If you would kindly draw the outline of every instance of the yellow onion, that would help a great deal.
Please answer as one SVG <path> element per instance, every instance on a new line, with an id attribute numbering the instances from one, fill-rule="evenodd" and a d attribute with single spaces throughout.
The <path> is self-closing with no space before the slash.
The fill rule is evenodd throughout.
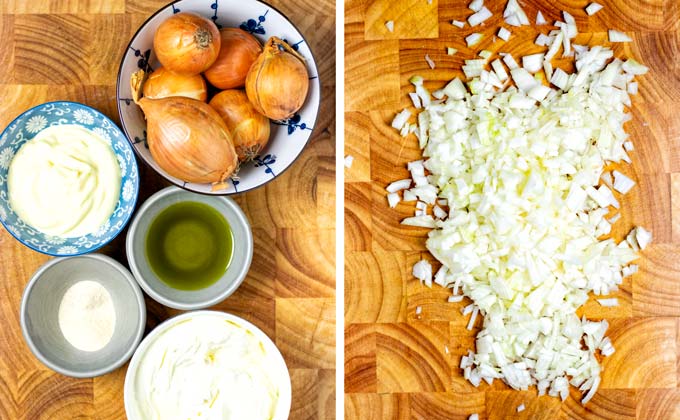
<path id="1" fill-rule="evenodd" d="M 230 133 L 239 161 L 248 161 L 257 156 L 266 145 L 269 139 L 270 133 L 270 122 L 268 118 L 257 112 L 249 101 L 244 91 L 240 90 L 226 90 L 219 93 L 213 97 L 209 104 L 216 110 L 225 122 Z"/>
<path id="2" fill-rule="evenodd" d="M 263 52 L 253 64 L 247 76 L 246 83 L 246 92 L 249 99 L 257 111 L 274 120 L 282 120 L 290 118 L 302 107 L 307 95 L 309 84 L 309 77 L 303 58 L 285 42 L 276 37 L 271 37 L 265 46 Z"/>
<path id="3" fill-rule="evenodd" d="M 220 30 L 221 42 L 221 46 L 219 56 L 215 62 L 204 74 L 208 81 L 214 86 L 220 89 L 231 89 L 244 87 L 247 74 L 250 68 L 262 51 L 262 47 L 257 39 L 253 35 L 238 28 L 225 28 Z"/>
<path id="4" fill-rule="evenodd" d="M 151 73 L 146 79 L 143 85 L 143 96 L 152 99 L 158 99 L 173 96 L 181 96 L 196 99 L 205 102 L 207 99 L 207 86 L 205 81 L 200 74 L 191 76 L 180 75 L 169 71 L 162 66 Z"/>
<path id="5" fill-rule="evenodd" d="M 157 99 L 151 99 L 144 97 L 137 102 L 142 109 L 147 121 L 147 140 L 150 151 L 157 164 L 169 174 L 184 181 L 198 183 L 217 183 L 222 182 L 232 175 L 238 164 L 236 153 L 226 125 L 218 113 L 206 103 L 193 99 L 181 97 L 172 97 Z"/>
<path id="6" fill-rule="evenodd" d="M 208 69 L 216 60 L 220 50 L 221 42 L 219 31 L 215 24 L 210 20 L 193 13 L 182 12 L 173 15 L 161 23 L 155 32 L 153 42 L 154 51 L 161 64 L 169 70 L 175 73 L 187 75 L 196 75 Z"/>

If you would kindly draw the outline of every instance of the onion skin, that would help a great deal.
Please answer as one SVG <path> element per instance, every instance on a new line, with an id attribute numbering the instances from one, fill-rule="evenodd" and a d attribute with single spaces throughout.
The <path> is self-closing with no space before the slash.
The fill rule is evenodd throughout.
<path id="1" fill-rule="evenodd" d="M 170 17 L 161 23 L 154 34 L 153 47 L 159 61 L 165 68 L 175 73 L 186 75 L 196 75 L 208 69 L 216 60 L 220 50 L 221 42 L 219 31 L 215 24 L 210 20 L 193 13 L 180 12 Z"/>
<path id="2" fill-rule="evenodd" d="M 270 122 L 268 118 L 256 111 L 252 104 L 249 101 L 244 91 L 240 90 L 226 90 L 219 93 L 213 97 L 209 104 L 215 109 L 225 122 L 231 136 L 239 161 L 242 162 L 251 160 L 259 154 L 262 149 L 266 146 L 270 136 Z"/>
<path id="3" fill-rule="evenodd" d="M 161 66 L 148 76 L 143 86 L 143 96 L 152 99 L 157 99 L 174 96 L 179 96 L 186 97 L 206 102 L 207 98 L 207 86 L 205 81 L 201 75 L 187 76 L 174 73 Z"/>
<path id="4" fill-rule="evenodd" d="M 216 61 L 204 74 L 208 81 L 214 86 L 220 89 L 227 89 L 240 88 L 244 87 L 247 75 L 250 68 L 262 51 L 262 47 L 257 39 L 253 35 L 238 28 L 224 28 L 220 30 L 221 42 L 220 52 Z"/>
<path id="5" fill-rule="evenodd" d="M 145 97 L 139 100 L 138 104 L 142 109 L 147 120 L 147 139 L 150 151 L 157 164 L 169 174 L 184 181 L 198 183 L 218 183 L 227 179 L 238 166 L 237 156 L 226 125 L 218 113 L 206 103 L 193 99 L 181 97 L 171 97 L 159 99 L 150 99 Z"/>
<path id="6" fill-rule="evenodd" d="M 284 120 L 292 117 L 303 105 L 309 89 L 309 76 L 302 57 L 286 43 L 277 37 L 273 37 L 268 40 L 263 52 L 253 64 L 246 79 L 246 92 L 249 99 L 257 111 L 273 120 Z"/>

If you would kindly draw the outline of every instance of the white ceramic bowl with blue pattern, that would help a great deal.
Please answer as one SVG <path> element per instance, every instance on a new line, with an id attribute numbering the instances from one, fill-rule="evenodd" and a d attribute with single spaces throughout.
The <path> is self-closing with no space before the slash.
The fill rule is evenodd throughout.
<path id="1" fill-rule="evenodd" d="M 63 101 L 42 104 L 30 109 L 19 116 L 0 134 L 0 222 L 16 239 L 31 249 L 53 256 L 73 256 L 91 252 L 103 246 L 117 236 L 127 224 L 134 210 L 139 188 L 139 177 L 137 165 L 132 148 L 121 130 L 107 117 L 95 109 L 80 103 Z M 29 226 L 15 214 L 8 202 L 8 187 L 7 180 L 10 163 L 13 157 L 19 149 L 45 127 L 64 124 L 78 125 L 93 131 L 110 142 L 118 160 L 122 178 L 120 195 L 117 206 L 109 220 L 96 232 L 81 237 L 65 238 L 46 235 Z"/>
<path id="2" fill-rule="evenodd" d="M 120 66 L 117 83 L 118 109 L 122 126 L 138 155 L 158 173 L 175 185 L 191 191 L 205 194 L 228 195 L 247 191 L 263 185 L 277 177 L 293 164 L 308 142 L 318 115 L 321 92 L 317 68 L 309 46 L 302 35 L 284 15 L 267 3 L 256 0 L 179 0 L 165 6 L 150 17 L 139 29 L 129 44 Z M 227 188 L 213 191 L 210 184 L 187 183 L 168 174 L 155 162 L 146 143 L 146 124 L 142 110 L 131 100 L 130 75 L 140 69 L 152 70 L 159 66 L 153 50 L 153 36 L 161 22 L 178 12 L 193 12 L 210 19 L 219 27 L 238 27 L 251 33 L 263 43 L 273 35 L 287 41 L 305 58 L 310 78 L 309 92 L 303 107 L 289 120 L 272 122 L 271 136 L 268 145 L 254 161 L 241 165 L 237 179 L 229 179 Z"/>

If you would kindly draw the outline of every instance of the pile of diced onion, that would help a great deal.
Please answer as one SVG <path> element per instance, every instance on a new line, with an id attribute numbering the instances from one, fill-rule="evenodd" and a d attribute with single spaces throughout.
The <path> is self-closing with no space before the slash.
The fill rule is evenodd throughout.
<path id="1" fill-rule="evenodd" d="M 423 259 L 413 267 L 414 276 L 429 287 L 433 283 L 453 289 L 449 302 L 460 302 L 465 295 L 474 301 L 462 310 L 470 318 L 468 328 L 472 329 L 478 315 L 484 316 L 483 327 L 476 337 L 476 351 L 462 357 L 460 367 L 473 385 L 500 379 L 518 391 L 536 385 L 539 393 L 567 399 L 570 384 L 584 392 L 583 405 L 591 399 L 599 386 L 601 367 L 595 355 L 609 356 L 616 350 L 606 336 L 607 320 L 596 322 L 578 318 L 575 311 L 593 295 L 609 295 L 638 268 L 631 264 L 651 240 L 651 233 L 638 226 L 619 244 L 609 237 L 612 225 L 619 219 L 620 196 L 634 188 L 635 182 L 618 170 L 605 171 L 608 162 L 631 162 L 627 152 L 634 150 L 623 125 L 632 118 L 625 108 L 632 104 L 629 95 L 638 92 L 634 77 L 646 73 L 647 68 L 631 59 L 622 61 L 607 47 L 576 45 L 570 42 L 578 33 L 574 18 L 564 11 L 564 22 L 556 22 L 557 29 L 538 36 L 537 43 L 546 47 L 547 52 L 523 57 L 521 67 L 509 53 L 494 59 L 489 51 L 481 51 L 479 59 L 467 60 L 463 70 L 469 81 L 453 80 L 442 89 L 429 93 L 418 75 L 411 79 L 416 91 L 410 94 L 414 107 L 419 110 L 415 124 L 408 109 L 394 118 L 393 125 L 404 137 L 412 133 L 418 138 L 424 159 L 407 164 L 412 179 L 399 180 L 387 186 L 389 206 L 394 207 L 401 201 L 416 202 L 415 216 L 404 219 L 402 224 L 431 228 L 426 247 L 443 265 L 433 276 L 431 265 Z M 509 0 L 505 20 L 511 27 L 529 23 L 526 16 L 515 0 Z M 561 49 L 563 57 L 575 56 L 575 74 L 551 66 L 551 60 Z M 470 25 L 489 17 L 481 1 L 475 0 Z M 617 306 L 616 297 L 599 299 L 602 306 Z M 592 4 L 586 9 L 590 15 L 602 9 Z"/>

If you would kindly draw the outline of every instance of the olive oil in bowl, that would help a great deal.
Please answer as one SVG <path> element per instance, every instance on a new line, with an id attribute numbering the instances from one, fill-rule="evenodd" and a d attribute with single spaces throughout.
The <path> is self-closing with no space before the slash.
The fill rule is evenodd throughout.
<path id="1" fill-rule="evenodd" d="M 211 286 L 224 275 L 231 262 L 233 251 L 233 236 L 230 226 L 222 214 L 207 204 L 190 201 L 185 201 L 171 205 L 159 213 L 152 222 L 147 233 L 145 243 L 146 258 L 152 270 L 160 280 L 172 288 L 189 291 L 202 289 Z"/>

